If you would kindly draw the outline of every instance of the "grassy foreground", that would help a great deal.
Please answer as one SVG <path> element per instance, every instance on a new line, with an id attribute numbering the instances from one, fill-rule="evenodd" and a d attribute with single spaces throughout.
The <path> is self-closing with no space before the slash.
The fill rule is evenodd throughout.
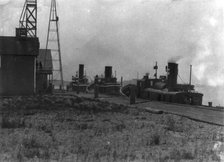
<path id="1" fill-rule="evenodd" d="M 224 161 L 224 127 L 216 126 L 198 122 L 183 117 L 166 114 L 153 114 L 131 107 L 72 96 L 66 96 L 53 95 L 49 96 L 22 97 L 0 100 L 0 109 L 1 113 L 0 120 L 0 161 L 33 161 L 31 162 L 42 161 L 81 162 L 88 161 L 92 162 L 117 161 L 126 162 L 133 161 L 137 162 L 158 161 Z"/>

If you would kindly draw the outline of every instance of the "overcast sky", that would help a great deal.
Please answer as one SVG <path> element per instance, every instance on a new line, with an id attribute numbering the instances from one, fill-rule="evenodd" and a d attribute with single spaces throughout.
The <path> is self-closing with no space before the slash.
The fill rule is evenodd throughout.
<path id="1" fill-rule="evenodd" d="M 72 75 L 78 70 L 78 63 L 84 63 L 88 74 L 91 76 L 103 73 L 105 65 L 112 65 L 118 77 L 122 76 L 126 79 L 136 78 L 138 72 L 140 77 L 147 72 L 153 75 L 153 66 L 156 60 L 159 65 L 159 74 L 164 74 L 164 68 L 169 60 L 179 62 L 179 74 L 185 83 L 189 81 L 189 65 L 193 64 L 193 83 L 201 84 L 214 87 L 218 90 L 214 93 L 219 97 L 223 104 L 222 98 L 224 93 L 224 56 L 223 51 L 224 43 L 223 18 L 224 0 L 65 0 L 57 0 L 60 26 L 61 47 L 63 63 L 64 75 L 66 80 L 70 80 Z M 15 31 L 24 2 L 24 0 L 0 0 L 0 35 L 14 35 Z M 49 12 L 50 0 L 38 0 L 38 34 L 40 41 L 41 47 L 45 48 Z M 178 82 L 182 83 L 180 78 Z"/>

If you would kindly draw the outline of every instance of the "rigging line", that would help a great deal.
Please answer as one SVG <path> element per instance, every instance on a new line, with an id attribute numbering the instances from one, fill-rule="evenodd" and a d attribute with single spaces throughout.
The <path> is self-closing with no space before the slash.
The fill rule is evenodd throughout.
<path id="1" fill-rule="evenodd" d="M 181 79 L 182 83 L 186 84 L 180 76 L 178 73 L 178 77 Z"/>

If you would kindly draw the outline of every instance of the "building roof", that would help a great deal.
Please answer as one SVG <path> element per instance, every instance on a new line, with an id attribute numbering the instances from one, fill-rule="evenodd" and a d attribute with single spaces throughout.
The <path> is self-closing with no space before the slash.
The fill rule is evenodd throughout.
<path id="1" fill-rule="evenodd" d="M 37 64 L 39 63 L 40 65 L 40 62 L 42 67 L 40 69 L 39 64 L 37 70 L 42 70 L 43 73 L 45 70 L 45 73 L 52 73 L 53 69 L 53 64 L 52 59 L 51 50 L 47 49 L 39 49 L 39 54 L 37 58 Z"/>
<path id="2" fill-rule="evenodd" d="M 29 55 L 36 56 L 38 55 L 39 45 L 39 39 L 37 38 L 23 38 L 8 36 L 0 36 L 0 55 Z"/>

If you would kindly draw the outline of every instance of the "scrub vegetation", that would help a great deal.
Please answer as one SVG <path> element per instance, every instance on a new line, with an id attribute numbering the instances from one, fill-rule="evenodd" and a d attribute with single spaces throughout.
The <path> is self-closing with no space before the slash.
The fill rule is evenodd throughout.
<path id="1" fill-rule="evenodd" d="M 224 128 L 219 126 L 211 125 L 191 120 L 183 117 L 166 114 L 153 114 L 137 108 L 74 96 L 64 95 L 46 95 L 45 96 L 19 97 L 2 99 L 0 105 L 1 109 L 0 124 L 0 161 L 56 161 L 81 162 L 85 161 L 96 162 L 112 162 L 116 161 L 127 162 L 168 161 L 222 161 L 224 157 Z"/>

